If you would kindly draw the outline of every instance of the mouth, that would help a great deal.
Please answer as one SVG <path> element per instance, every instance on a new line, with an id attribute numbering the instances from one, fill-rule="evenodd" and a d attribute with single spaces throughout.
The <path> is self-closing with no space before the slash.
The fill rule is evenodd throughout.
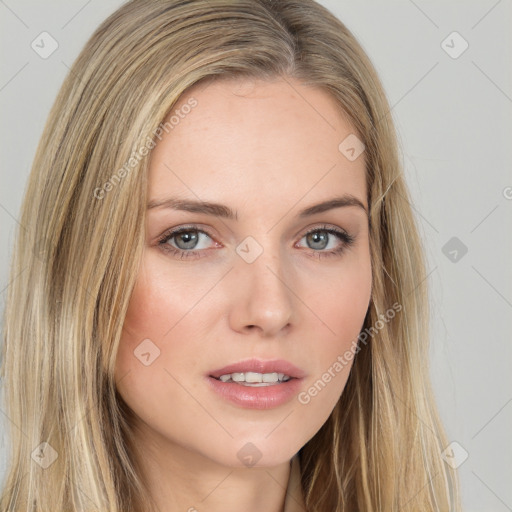
<path id="1" fill-rule="evenodd" d="M 254 387 L 279 384 L 292 379 L 302 379 L 306 374 L 299 368 L 288 361 L 282 360 L 268 360 L 250 359 L 228 365 L 216 370 L 210 372 L 209 377 L 225 382 L 236 383 Z"/>
<path id="2" fill-rule="evenodd" d="M 236 372 L 232 373 L 227 373 L 217 377 L 209 376 L 225 383 L 234 383 L 251 387 L 260 387 L 277 385 L 295 378 L 283 373 L 271 372 L 273 373 L 245 372 Z"/>
<path id="3" fill-rule="evenodd" d="M 281 360 L 265 360 L 251 359 L 232 364 L 211 372 L 206 375 L 210 387 L 216 395 L 230 402 L 238 407 L 254 409 L 269 409 L 283 405 L 291 401 L 300 390 L 302 386 L 303 378 L 307 375 L 301 369 L 287 361 Z"/>

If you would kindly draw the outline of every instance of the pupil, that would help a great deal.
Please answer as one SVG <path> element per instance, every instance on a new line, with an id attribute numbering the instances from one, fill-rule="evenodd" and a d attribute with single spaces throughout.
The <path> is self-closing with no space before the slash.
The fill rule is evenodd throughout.
<path id="1" fill-rule="evenodd" d="M 185 246 L 179 248 L 186 249 L 190 249 L 194 247 L 196 245 L 198 237 L 197 233 L 196 233 L 189 231 L 190 232 L 186 232 L 182 233 L 177 237 L 176 242 L 179 247 L 181 245 L 177 242 L 180 241 L 184 241 L 185 245 Z"/>
<path id="2" fill-rule="evenodd" d="M 328 233 L 325 231 L 317 231 L 319 232 L 310 233 L 312 234 L 308 235 L 309 239 L 313 241 L 314 245 L 316 243 L 320 243 L 321 247 L 312 247 L 317 249 L 321 249 L 325 248 L 328 242 Z"/>

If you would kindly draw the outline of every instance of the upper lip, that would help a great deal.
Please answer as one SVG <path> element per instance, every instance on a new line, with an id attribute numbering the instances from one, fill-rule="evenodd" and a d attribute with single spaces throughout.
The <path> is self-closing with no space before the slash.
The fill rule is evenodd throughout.
<path id="1" fill-rule="evenodd" d="M 301 378 L 305 376 L 305 374 L 300 368 L 285 360 L 270 360 L 249 359 L 234 363 L 208 373 L 210 377 L 218 378 L 223 375 L 235 373 L 244 373 L 248 372 L 265 373 L 282 373 L 293 378 Z"/>

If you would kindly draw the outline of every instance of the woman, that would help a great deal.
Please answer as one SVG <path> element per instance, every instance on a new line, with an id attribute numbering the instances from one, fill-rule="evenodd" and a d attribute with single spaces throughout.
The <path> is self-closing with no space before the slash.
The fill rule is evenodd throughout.
<path id="1" fill-rule="evenodd" d="M 423 254 L 399 161 L 389 106 L 373 67 L 355 39 L 339 20 L 312 0 L 161 1 L 133 0 L 120 8 L 101 25 L 83 49 L 59 93 L 38 148 L 22 211 L 6 311 L 2 374 L 5 382 L 12 451 L 0 508 L 4 510 L 59 511 L 63 510 L 140 511 L 211 510 L 327 511 L 460 510 L 456 474 L 440 458 L 447 444 L 430 388 L 428 372 L 428 313 Z"/>

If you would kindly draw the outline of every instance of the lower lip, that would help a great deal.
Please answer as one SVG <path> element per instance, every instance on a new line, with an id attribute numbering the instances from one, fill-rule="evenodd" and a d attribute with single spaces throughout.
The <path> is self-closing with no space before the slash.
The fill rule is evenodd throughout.
<path id="1" fill-rule="evenodd" d="M 241 407 L 253 409 L 270 409 L 286 403 L 299 393 L 302 379 L 297 378 L 293 378 L 285 382 L 273 385 L 257 387 L 246 386 L 241 384 L 223 382 L 212 377 L 207 377 L 209 384 L 215 392 L 227 400 Z"/>

